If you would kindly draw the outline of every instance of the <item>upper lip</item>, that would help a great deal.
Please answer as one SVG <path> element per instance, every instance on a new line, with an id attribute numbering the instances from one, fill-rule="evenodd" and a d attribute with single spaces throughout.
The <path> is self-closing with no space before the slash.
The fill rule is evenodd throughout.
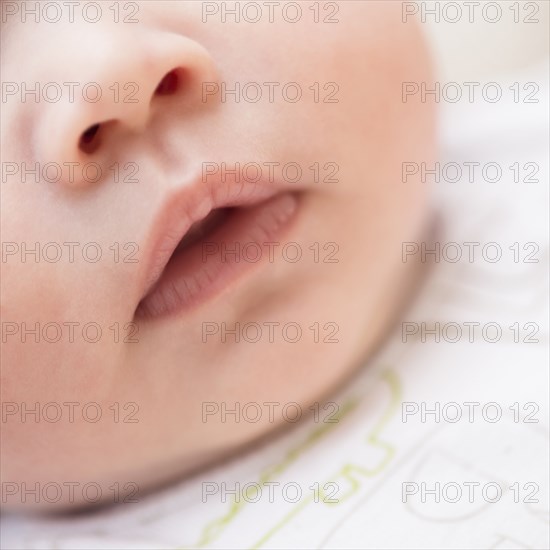
<path id="1" fill-rule="evenodd" d="M 151 237 L 145 247 L 145 273 L 142 285 L 141 300 L 148 295 L 161 277 L 164 270 L 178 245 L 194 223 L 201 221 L 214 209 L 229 207 L 248 206 L 262 202 L 282 192 L 288 191 L 285 186 L 275 182 L 228 182 L 214 181 L 206 182 L 196 178 L 194 183 L 178 190 L 167 197 L 156 216 Z"/>

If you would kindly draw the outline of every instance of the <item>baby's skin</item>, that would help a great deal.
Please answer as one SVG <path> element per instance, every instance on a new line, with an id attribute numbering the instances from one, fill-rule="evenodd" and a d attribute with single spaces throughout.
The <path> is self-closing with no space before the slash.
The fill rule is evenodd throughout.
<path id="1" fill-rule="evenodd" d="M 402 23 L 401 2 L 300 2 L 302 13 L 258 2 L 264 13 L 231 15 L 235 2 L 139 1 L 136 14 L 122 3 L 101 2 L 102 14 L 63 11 L 61 19 L 23 14 L 24 2 L 2 2 L 1 232 L 2 398 L 1 447 L 2 505 L 9 508 L 57 510 L 88 505 L 92 500 L 81 489 L 86 483 L 102 489 L 101 502 L 113 502 L 113 489 L 146 491 L 233 454 L 278 427 L 293 425 L 298 408 L 304 415 L 366 361 L 386 334 L 407 297 L 417 272 L 402 260 L 402 243 L 420 239 L 429 219 L 426 187 L 402 181 L 402 162 L 434 159 L 434 113 L 430 104 L 402 100 L 402 82 L 429 81 L 431 68 L 422 34 L 412 22 Z M 247 409 L 248 420 L 228 412 L 249 403 L 258 404 L 263 414 Z M 65 489 L 59 499 L 41 494 L 48 483 Z"/>

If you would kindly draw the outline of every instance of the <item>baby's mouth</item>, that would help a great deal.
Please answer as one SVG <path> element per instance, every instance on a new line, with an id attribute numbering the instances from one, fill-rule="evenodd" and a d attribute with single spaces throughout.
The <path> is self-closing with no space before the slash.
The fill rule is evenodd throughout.
<path id="1" fill-rule="evenodd" d="M 160 250 L 161 264 L 155 269 L 153 279 L 146 293 L 139 303 L 135 313 L 136 318 L 149 318 L 164 317 L 196 306 L 214 295 L 222 292 L 235 280 L 258 265 L 257 252 L 277 239 L 294 217 L 299 200 L 296 193 L 281 192 L 268 198 L 261 197 L 237 206 L 224 206 L 213 209 L 204 217 L 190 226 L 179 241 L 172 239 L 171 249 Z M 255 255 L 252 262 L 246 251 L 253 249 Z"/>
<path id="2" fill-rule="evenodd" d="M 192 245 L 201 240 L 205 240 L 212 233 L 225 222 L 227 218 L 230 214 L 233 208 L 219 208 L 211 211 L 204 219 L 194 223 L 185 234 L 177 246 L 168 263 L 176 256 L 181 253 L 185 253 Z"/>

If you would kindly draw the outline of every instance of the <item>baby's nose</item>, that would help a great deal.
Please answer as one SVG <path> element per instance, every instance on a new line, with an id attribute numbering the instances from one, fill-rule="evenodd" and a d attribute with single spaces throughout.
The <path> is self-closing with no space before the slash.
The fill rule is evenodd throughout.
<path id="1" fill-rule="evenodd" d="M 70 73 L 79 75 L 78 82 L 73 83 L 73 101 L 64 101 L 51 110 L 43 127 L 45 131 L 40 140 L 47 151 L 48 158 L 60 162 L 82 162 L 109 157 L 129 143 L 141 138 L 149 138 L 151 133 L 163 131 L 159 119 L 165 124 L 175 124 L 178 112 L 191 107 L 201 109 L 201 84 L 214 78 L 215 70 L 213 61 L 206 49 L 193 40 L 178 34 L 153 31 L 148 35 L 142 32 L 132 36 L 108 37 L 103 41 L 96 40 L 83 50 L 80 44 L 78 56 L 67 56 L 71 62 L 78 64 L 77 70 Z"/>

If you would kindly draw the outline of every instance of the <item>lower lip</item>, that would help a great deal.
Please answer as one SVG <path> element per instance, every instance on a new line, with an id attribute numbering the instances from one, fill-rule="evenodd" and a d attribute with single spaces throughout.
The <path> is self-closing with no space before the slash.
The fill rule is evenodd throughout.
<path id="1" fill-rule="evenodd" d="M 225 290 L 229 285 L 252 271 L 264 261 L 269 255 L 266 243 L 271 243 L 285 233 L 295 216 L 298 204 L 298 197 L 291 193 L 283 193 L 257 205 L 233 209 L 225 221 L 209 235 L 191 245 L 188 249 L 176 253 L 170 260 L 160 278 L 155 285 L 139 304 L 135 314 L 137 318 L 154 318 L 170 316 L 198 306 Z"/>

